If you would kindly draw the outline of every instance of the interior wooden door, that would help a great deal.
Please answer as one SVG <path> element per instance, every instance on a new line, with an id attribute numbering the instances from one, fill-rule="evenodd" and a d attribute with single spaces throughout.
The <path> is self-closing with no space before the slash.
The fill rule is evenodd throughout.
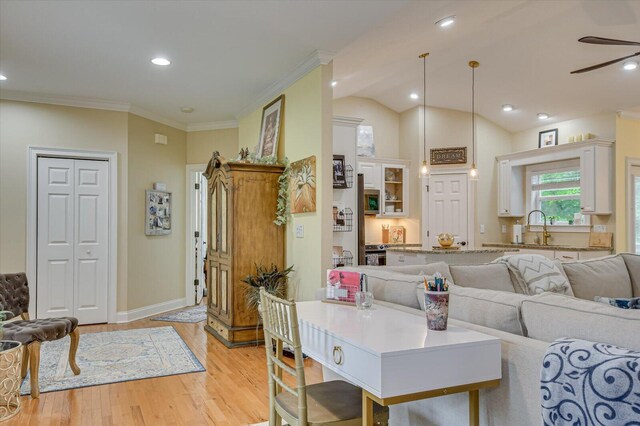
<path id="1" fill-rule="evenodd" d="M 428 216 L 429 246 L 438 246 L 437 236 L 441 233 L 450 233 L 454 235 L 456 244 L 465 245 L 468 241 L 468 210 L 467 205 L 468 179 L 467 174 L 451 174 L 433 175 L 430 177 L 428 197 Z"/>

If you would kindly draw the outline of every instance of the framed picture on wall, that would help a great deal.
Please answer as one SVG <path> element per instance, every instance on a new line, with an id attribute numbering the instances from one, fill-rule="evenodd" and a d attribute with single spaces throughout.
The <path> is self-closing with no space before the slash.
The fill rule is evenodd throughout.
<path id="1" fill-rule="evenodd" d="M 558 145 L 558 128 L 539 132 L 539 148 Z"/>
<path id="2" fill-rule="evenodd" d="M 277 151 L 281 130 L 282 116 L 284 112 L 284 104 L 285 96 L 281 95 L 264 107 L 262 115 L 262 122 L 257 156 L 257 158 L 272 157 L 277 157 Z"/>
<path id="3" fill-rule="evenodd" d="M 153 190 L 146 190 L 145 232 L 145 234 L 150 236 L 165 235 L 171 234 L 172 218 L 172 195 L 170 192 Z"/>
<path id="4" fill-rule="evenodd" d="M 333 155 L 333 188 L 347 188 L 346 176 L 345 169 L 345 155 Z"/>

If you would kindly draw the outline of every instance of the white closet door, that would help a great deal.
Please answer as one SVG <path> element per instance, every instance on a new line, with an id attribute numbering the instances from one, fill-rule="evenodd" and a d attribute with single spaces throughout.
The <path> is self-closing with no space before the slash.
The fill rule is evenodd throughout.
<path id="1" fill-rule="evenodd" d="M 37 318 L 44 318 L 64 316 L 73 316 L 74 310 L 74 161 L 69 159 L 45 158 L 38 158 L 38 233 L 37 288 Z"/>
<path id="2" fill-rule="evenodd" d="M 441 233 L 452 233 L 455 237 L 455 243 L 468 242 L 468 219 L 467 200 L 468 180 L 466 174 L 445 174 L 441 175 L 431 175 L 430 180 L 429 205 L 429 216 L 428 220 L 430 233 L 429 242 L 429 246 L 438 246 L 437 236 Z"/>
<path id="3" fill-rule="evenodd" d="M 74 285 L 74 316 L 78 318 L 81 324 L 107 322 L 108 268 L 108 163 L 104 161 L 95 161 L 75 160 L 75 262 Z"/>
<path id="4" fill-rule="evenodd" d="M 38 158 L 38 217 L 37 318 L 68 316 L 77 317 L 80 324 L 107 322 L 108 274 L 108 162 L 53 158 Z"/>

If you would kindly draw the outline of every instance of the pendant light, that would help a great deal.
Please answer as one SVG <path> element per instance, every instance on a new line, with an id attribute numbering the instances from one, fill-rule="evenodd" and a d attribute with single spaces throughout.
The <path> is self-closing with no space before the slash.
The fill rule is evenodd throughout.
<path id="1" fill-rule="evenodd" d="M 475 69 L 479 67 L 479 62 L 475 61 L 470 61 L 469 64 L 472 70 L 472 165 L 469 171 L 469 178 L 474 181 L 478 179 L 478 170 L 476 166 L 476 136 L 475 113 Z"/>
<path id="2" fill-rule="evenodd" d="M 429 173 L 429 169 L 427 159 L 426 133 L 426 58 L 430 53 L 424 53 L 419 56 L 419 58 L 423 59 L 423 160 L 421 170 L 421 175 L 426 177 Z"/>

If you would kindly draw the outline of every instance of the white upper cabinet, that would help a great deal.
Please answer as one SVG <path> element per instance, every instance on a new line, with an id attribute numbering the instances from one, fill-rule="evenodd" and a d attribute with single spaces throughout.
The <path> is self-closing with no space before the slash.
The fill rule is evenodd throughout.
<path id="1" fill-rule="evenodd" d="M 512 167 L 510 160 L 504 159 L 498 161 L 498 190 L 497 194 L 498 202 L 498 216 L 503 217 L 520 217 L 524 216 L 523 177 L 523 167 Z"/>
<path id="2" fill-rule="evenodd" d="M 364 178 L 364 189 L 374 189 L 381 190 L 382 186 L 381 184 L 382 180 L 382 166 L 380 163 L 370 162 L 358 162 L 358 174 L 363 174 Z"/>
<path id="3" fill-rule="evenodd" d="M 580 154 L 581 203 L 580 207 L 582 214 L 588 214 L 607 215 L 612 213 L 612 194 L 613 190 L 612 179 L 613 169 L 612 164 L 613 158 L 612 149 L 604 146 L 595 145 L 582 148 Z"/>

